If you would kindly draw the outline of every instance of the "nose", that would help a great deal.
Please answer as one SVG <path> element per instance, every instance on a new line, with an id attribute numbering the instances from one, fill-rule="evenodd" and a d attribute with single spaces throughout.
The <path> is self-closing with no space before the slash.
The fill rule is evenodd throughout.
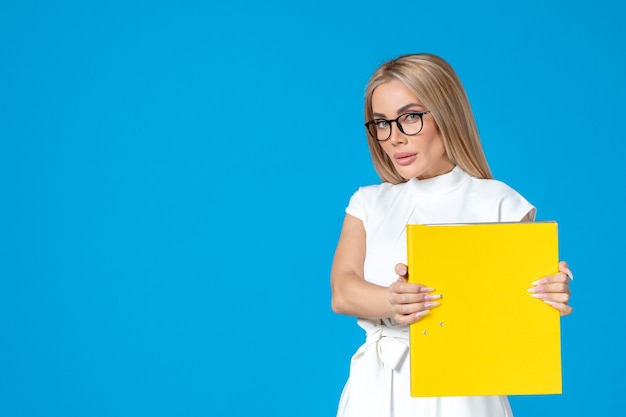
<path id="1" fill-rule="evenodd" d="M 395 126 L 391 125 L 390 124 L 391 131 L 390 140 L 392 144 L 392 145 L 397 146 L 397 145 L 405 143 L 407 139 L 400 129 L 397 121 L 395 121 Z"/>

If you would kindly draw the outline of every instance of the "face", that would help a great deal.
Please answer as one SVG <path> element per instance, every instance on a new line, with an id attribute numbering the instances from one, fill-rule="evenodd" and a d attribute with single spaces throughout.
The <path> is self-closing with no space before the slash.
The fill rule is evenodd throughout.
<path id="1" fill-rule="evenodd" d="M 387 140 L 379 143 L 383 150 L 391 160 L 399 174 L 405 179 L 415 178 L 422 179 L 431 178 L 451 171 L 455 167 L 446 155 L 442 138 L 431 113 L 423 115 L 423 128 L 417 135 L 411 136 L 403 134 L 397 127 L 396 123 L 391 122 L 391 137 Z M 374 91 L 372 97 L 372 107 L 374 119 L 394 119 L 400 115 L 409 112 L 422 112 L 430 110 L 425 107 L 416 96 L 412 94 L 404 84 L 397 80 L 392 80 L 377 87 Z"/>

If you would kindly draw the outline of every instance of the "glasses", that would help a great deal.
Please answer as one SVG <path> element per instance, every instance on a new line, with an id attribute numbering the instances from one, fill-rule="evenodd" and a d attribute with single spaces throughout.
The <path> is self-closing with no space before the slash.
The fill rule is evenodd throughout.
<path id="1" fill-rule="evenodd" d="M 410 112 L 399 115 L 397 118 L 391 120 L 383 119 L 375 119 L 365 123 L 369 134 L 378 141 L 387 141 L 391 136 L 392 130 L 391 123 L 395 122 L 398 128 L 403 134 L 411 136 L 419 134 L 423 127 L 423 116 L 430 113 L 430 111 L 426 111 L 424 112 Z"/>

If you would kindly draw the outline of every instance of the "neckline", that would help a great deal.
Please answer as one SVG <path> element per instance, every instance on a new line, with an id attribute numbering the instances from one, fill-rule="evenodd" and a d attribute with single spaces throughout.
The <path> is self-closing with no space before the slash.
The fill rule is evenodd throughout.
<path id="1" fill-rule="evenodd" d="M 419 193 L 436 194 L 445 194 L 450 192 L 457 188 L 467 180 L 470 178 L 470 175 L 457 165 L 449 172 L 435 177 L 421 180 L 416 178 L 409 179 L 409 182 L 413 190 Z"/>

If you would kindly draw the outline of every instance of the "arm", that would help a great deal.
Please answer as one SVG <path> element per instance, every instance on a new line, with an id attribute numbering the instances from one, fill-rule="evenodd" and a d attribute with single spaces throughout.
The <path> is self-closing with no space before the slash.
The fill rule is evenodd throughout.
<path id="1" fill-rule="evenodd" d="M 426 294 L 423 299 L 423 303 L 414 297 L 411 301 L 407 295 L 408 287 L 412 284 L 406 284 L 408 276 L 408 269 L 406 265 L 398 264 L 395 271 L 399 276 L 398 281 L 393 283 L 390 287 L 390 295 L 389 300 L 395 313 L 394 317 L 399 323 L 408 324 L 415 322 L 428 313 L 428 309 L 440 304 L 432 301 L 442 297 L 436 294 Z M 559 273 L 544 277 L 532 283 L 532 288 L 528 290 L 532 297 L 540 299 L 557 309 L 562 317 L 571 314 L 574 309 L 568 305 L 570 294 L 569 284 L 573 275 L 566 262 L 562 261 L 558 265 Z M 534 221 L 533 215 L 529 212 L 521 221 Z M 429 292 L 433 289 L 422 287 L 422 291 Z"/>
<path id="2" fill-rule="evenodd" d="M 336 313 L 367 318 L 391 317 L 392 313 L 388 299 L 388 289 L 365 281 L 364 276 L 364 269 L 366 238 L 365 230 L 361 220 L 351 215 L 346 214 L 333 261 L 331 271 L 332 310 Z"/>
<path id="3" fill-rule="evenodd" d="M 430 299 L 440 298 L 440 296 L 426 293 L 433 290 L 418 284 L 410 284 L 406 283 L 407 273 L 405 265 L 397 265 L 396 272 L 400 278 L 388 288 L 367 282 L 364 278 L 364 267 L 366 244 L 366 234 L 362 221 L 352 215 L 346 215 L 332 265 L 331 274 L 332 308 L 335 313 L 366 318 L 394 317 L 399 323 L 406 324 L 417 320 L 428 312 L 426 308 L 433 307 L 439 303 L 428 303 Z"/>

